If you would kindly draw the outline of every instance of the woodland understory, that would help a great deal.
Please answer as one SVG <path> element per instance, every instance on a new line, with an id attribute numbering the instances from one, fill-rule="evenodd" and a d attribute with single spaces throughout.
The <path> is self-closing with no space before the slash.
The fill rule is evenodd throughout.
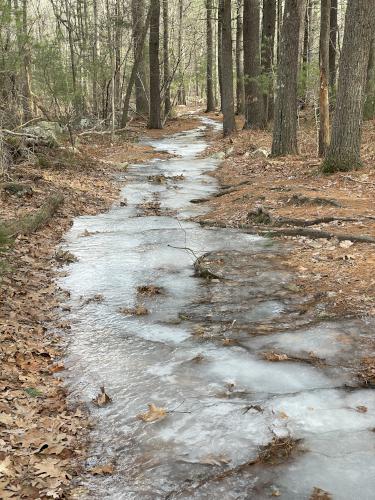
<path id="1" fill-rule="evenodd" d="M 61 376 L 71 325 L 66 320 L 65 292 L 56 285 L 76 256 L 59 248 L 76 216 L 97 214 L 119 205 L 120 188 L 126 184 L 128 165 L 172 156 L 142 143 L 142 137 L 160 138 L 200 127 L 204 116 L 223 124 L 221 133 L 208 126 L 204 131 L 208 146 L 201 156 L 221 162 L 212 175 L 218 180 L 218 191 L 211 197 L 191 201 L 210 209 L 195 220 L 203 226 L 235 228 L 282 243 L 285 252 L 276 257 L 293 278 L 286 293 L 306 298 L 298 313 L 309 324 L 347 318 L 375 318 L 374 246 L 375 242 L 375 83 L 374 0 L 357 1 L 316 0 L 224 0 L 200 2 L 146 0 L 15 1 L 0 1 L 0 165 L 1 169 L 0 198 L 0 498 L 82 498 L 88 493 L 74 481 L 84 475 L 112 475 L 116 464 L 110 463 L 88 469 L 84 467 L 92 425 L 89 409 L 65 386 Z M 375 358 L 370 356 L 360 359 L 354 368 L 359 387 L 375 386 Z M 110 401 L 101 387 L 92 404 L 100 407 Z M 139 417 L 147 423 L 160 408 L 152 407 Z M 288 459 L 295 446 L 290 441 L 281 443 Z M 82 304 L 100 302 L 100 296 L 82 297 Z M 315 491 L 310 498 L 332 498 L 324 492 Z M 259 463 L 266 463 L 267 448 L 259 453 Z M 275 354 L 267 361 L 284 361 Z"/>

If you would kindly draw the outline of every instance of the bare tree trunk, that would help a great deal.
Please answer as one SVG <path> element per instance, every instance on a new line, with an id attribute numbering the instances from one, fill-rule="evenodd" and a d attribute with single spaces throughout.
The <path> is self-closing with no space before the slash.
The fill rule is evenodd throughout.
<path id="1" fill-rule="evenodd" d="M 234 103 L 233 92 L 233 70 L 232 47 L 231 5 L 231 0 L 223 0 L 222 17 L 222 100 L 223 122 L 223 130 L 224 136 L 231 134 L 235 129 Z"/>
<path id="2" fill-rule="evenodd" d="M 213 0 L 206 0 L 206 32 L 207 54 L 207 64 L 206 85 L 206 89 L 207 105 L 206 112 L 210 112 L 215 110 L 215 102 L 213 88 L 213 31 L 212 22 L 213 4 Z"/>
<path id="3" fill-rule="evenodd" d="M 278 156 L 297 153 L 297 83 L 299 60 L 299 38 L 301 23 L 304 18 L 304 13 L 305 4 L 304 0 L 286 0 L 281 33 L 280 50 L 278 66 L 276 92 L 274 124 L 272 150 L 273 155 Z"/>
<path id="4" fill-rule="evenodd" d="M 330 33 L 329 56 L 329 84 L 331 93 L 334 94 L 336 83 L 336 78 L 337 74 L 336 67 L 336 56 L 337 44 L 338 26 L 338 22 L 337 18 L 338 14 L 338 0 L 331 0 L 330 17 Z"/>
<path id="5" fill-rule="evenodd" d="M 28 17 L 27 6 L 28 8 L 27 0 L 22 0 L 22 27 L 23 41 L 22 45 L 23 67 L 23 95 L 22 99 L 23 105 L 23 118 L 24 122 L 31 120 L 33 115 L 32 110 L 32 103 L 31 80 L 31 62 L 29 42 L 28 29 Z"/>
<path id="6" fill-rule="evenodd" d="M 139 61 L 137 65 L 137 69 L 135 77 L 135 88 L 136 108 L 136 112 L 142 115 L 147 115 L 149 110 L 147 75 L 144 48 L 144 39 L 141 43 L 141 36 L 143 31 L 145 20 L 145 0 L 132 0 L 131 4 L 132 16 L 132 34 L 134 49 L 134 59 L 136 59 L 139 52 L 139 45 L 142 48 Z"/>
<path id="7" fill-rule="evenodd" d="M 260 5 L 259 0 L 244 0 L 243 38 L 244 44 L 244 66 L 245 88 L 245 128 L 263 128 L 265 123 L 263 107 L 263 97 L 260 84 L 261 67 L 260 60 Z"/>
<path id="8" fill-rule="evenodd" d="M 237 13 L 236 28 L 236 95 L 237 105 L 236 110 L 237 114 L 243 114 L 245 110 L 245 95 L 244 78 L 243 55 L 243 17 L 242 13 L 243 9 L 243 0 L 237 0 L 237 8 L 236 15 Z"/>
<path id="9" fill-rule="evenodd" d="M 280 55 L 281 41 L 281 30 L 282 26 L 283 10 L 283 0 L 277 0 L 277 63 L 279 64 Z"/>
<path id="10" fill-rule="evenodd" d="M 121 127 L 125 127 L 127 125 L 131 95 L 136 79 L 139 70 L 139 66 L 144 59 L 144 46 L 146 37 L 150 23 L 151 13 L 151 6 L 150 6 L 145 22 L 142 28 L 142 32 L 140 34 L 140 38 L 138 39 L 137 50 L 134 57 L 134 61 L 131 73 L 129 78 L 124 100 L 123 107 L 121 123 Z"/>
<path id="11" fill-rule="evenodd" d="M 169 19 L 168 0 L 163 0 L 163 76 L 164 98 L 164 114 L 167 118 L 171 111 L 170 81 L 169 56 Z"/>
<path id="12" fill-rule="evenodd" d="M 303 42 L 302 61 L 302 66 L 303 82 L 301 95 L 302 101 L 301 109 L 303 109 L 309 104 L 310 90 L 309 92 L 310 80 L 310 68 L 312 56 L 312 43 L 313 21 L 312 17 L 313 11 L 313 0 L 307 0 L 307 3 L 305 11 L 304 34 Z"/>
<path id="13" fill-rule="evenodd" d="M 158 129 L 162 129 L 161 112 L 160 83 L 159 49 L 160 16 L 160 0 L 151 0 L 150 34 L 149 39 L 149 49 L 150 83 L 150 99 L 149 128 Z"/>
<path id="14" fill-rule="evenodd" d="M 115 33 L 114 37 L 115 47 L 115 64 L 114 87 L 114 95 L 115 107 L 116 111 L 120 106 L 121 96 L 121 76 L 120 72 L 121 62 L 121 43 L 122 35 L 121 37 L 120 8 L 120 0 L 116 0 L 115 7 L 115 27 L 114 29 Z"/>
<path id="15" fill-rule="evenodd" d="M 364 108 L 364 120 L 372 120 L 375 116 L 375 37 L 371 44 L 370 52 L 369 57 L 367 69 L 366 88 L 366 98 Z"/>
<path id="16" fill-rule="evenodd" d="M 224 0 L 218 0 L 217 33 L 217 55 L 218 77 L 219 86 L 220 100 L 220 109 L 223 110 L 222 95 L 222 89 L 223 85 L 222 80 L 222 26 L 222 22 L 223 4 Z"/>
<path id="17" fill-rule="evenodd" d="M 183 53 L 182 49 L 183 29 L 183 0 L 179 0 L 179 13 L 178 36 L 178 51 L 179 73 L 179 84 L 177 94 L 177 100 L 178 104 L 182 105 L 186 105 L 185 85 L 184 80 L 183 69 L 182 71 L 183 65 Z"/>
<path id="18" fill-rule="evenodd" d="M 263 96 L 265 118 L 267 122 L 272 119 L 274 110 L 273 81 L 274 48 L 275 38 L 276 16 L 276 0 L 263 0 L 262 41 L 261 53 L 262 55 L 261 61 L 263 74 L 267 82 L 267 88 Z"/>
<path id="19" fill-rule="evenodd" d="M 331 143 L 322 167 L 324 172 L 346 171 L 357 168 L 361 165 L 360 153 L 363 107 L 365 96 L 366 76 L 370 50 L 375 24 L 374 7 L 375 9 L 375 0 L 351 0 L 348 4 L 346 13 L 344 38 L 340 61 L 336 107 L 333 122 Z"/>
<path id="20" fill-rule="evenodd" d="M 330 34 L 330 14 L 331 0 L 321 0 L 321 12 L 320 35 L 320 57 L 319 61 L 320 71 L 320 83 L 319 106 L 320 119 L 319 140 L 319 155 L 323 157 L 329 145 L 330 139 L 329 100 L 329 85 L 328 81 L 329 75 L 329 56 Z"/>
<path id="21" fill-rule="evenodd" d="M 70 55 L 71 73 L 72 78 L 73 98 L 75 110 L 76 113 L 79 114 L 81 107 L 81 98 L 77 82 L 77 70 L 75 52 L 73 31 L 73 27 L 71 17 L 71 13 L 70 6 L 68 0 L 65 0 L 65 5 L 66 21 L 65 26 L 67 30 L 68 34 L 69 50 Z"/>
<path id="22" fill-rule="evenodd" d="M 97 118 L 98 114 L 98 11 L 97 0 L 93 0 L 93 43 L 92 60 L 93 64 L 92 87 L 93 113 Z"/>

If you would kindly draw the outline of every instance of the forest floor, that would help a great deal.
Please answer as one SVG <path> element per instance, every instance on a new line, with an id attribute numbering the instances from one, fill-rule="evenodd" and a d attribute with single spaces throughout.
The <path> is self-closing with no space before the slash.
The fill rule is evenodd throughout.
<path id="1" fill-rule="evenodd" d="M 86 430 L 90 425 L 85 409 L 67 404 L 67 392 L 58 376 L 65 366 L 60 361 L 64 348 L 61 339 L 61 333 L 70 329 L 70 325 L 61 320 L 63 313 L 59 307 L 64 292 L 55 285 L 56 276 L 60 273 L 59 266 L 70 261 L 72 255 L 58 250 L 58 244 L 76 216 L 88 214 L 92 215 L 108 209 L 118 198 L 127 164 L 141 162 L 163 155 L 137 140 L 144 135 L 158 137 L 198 127 L 197 117 L 183 117 L 169 122 L 163 131 L 148 131 L 143 123 L 133 122 L 129 133 L 116 137 L 113 144 L 109 135 L 86 135 L 79 138 L 78 152 L 72 152 L 67 144 L 57 149 L 41 149 L 11 169 L 0 187 L 0 231 L 4 225 L 13 229 L 14 238 L 10 242 L 0 241 L 2 264 L 0 271 L 0 356 L 1 368 L 0 391 L 0 498 L 64 498 L 73 478 L 78 472 L 84 456 Z M 92 470 L 93 475 L 104 471 Z"/>
<path id="2" fill-rule="evenodd" d="M 203 154 L 210 156 L 225 153 L 224 160 L 214 174 L 222 188 L 218 195 L 207 201 L 212 211 L 200 219 L 202 223 L 232 227 L 240 227 L 251 232 L 277 237 L 292 242 L 287 258 L 287 264 L 296 270 L 296 285 L 304 294 L 315 294 L 320 303 L 321 317 L 366 316 L 375 316 L 375 280 L 373 273 L 375 266 L 374 246 L 375 240 L 375 122 L 366 122 L 364 128 L 362 154 L 364 165 L 360 170 L 324 176 L 320 171 L 321 160 L 316 153 L 316 130 L 308 125 L 302 126 L 299 135 L 300 155 L 281 158 L 266 157 L 271 148 L 272 134 L 266 131 L 241 130 L 226 140 L 217 134 L 211 135 L 210 146 Z M 238 129 L 243 124 L 238 119 Z"/>
<path id="3" fill-rule="evenodd" d="M 163 154 L 136 141 L 142 135 L 157 137 L 194 128 L 199 124 L 199 116 L 171 120 L 163 131 L 145 131 L 144 124 L 132 123 L 131 132 L 112 141 L 109 135 L 81 136 L 77 153 L 68 149 L 43 150 L 9 171 L 9 179 L 1 185 L 0 219 L 15 227 L 15 239 L 8 247 L 5 242 L 5 265 L 1 270 L 0 300 L 1 370 L 0 389 L 0 498 L 60 498 L 67 494 L 73 477 L 79 472 L 85 450 L 85 431 L 91 425 L 84 408 L 67 405 L 67 392 L 58 376 L 64 367 L 60 360 L 64 348 L 60 334 L 71 327 L 63 322 L 59 304 L 64 292 L 54 285 L 60 266 L 73 258 L 69 253 L 58 251 L 58 245 L 75 216 L 105 211 L 117 200 L 127 163 L 142 162 Z M 226 140 L 220 134 L 206 133 L 211 145 L 204 153 L 207 157 L 224 151 L 225 159 L 214 174 L 222 188 L 218 195 L 204 202 L 209 204 L 212 212 L 199 219 L 205 224 L 230 226 L 287 239 L 292 242 L 285 262 L 297 271 L 295 285 L 303 294 L 313 294 L 324 307 L 320 309 L 322 318 L 375 315 L 375 280 L 371 274 L 375 261 L 372 243 L 355 240 L 363 236 L 375 238 L 375 214 L 373 204 L 375 192 L 375 124 L 367 122 L 364 133 L 363 150 L 364 168 L 358 171 L 325 176 L 319 172 L 320 161 L 315 152 L 315 130 L 305 125 L 300 133 L 301 156 L 274 159 L 264 156 L 271 143 L 270 132 L 241 131 Z M 110 471 L 92 469 L 92 474 L 102 474 Z M 327 235 L 315 231 L 326 231 Z"/>

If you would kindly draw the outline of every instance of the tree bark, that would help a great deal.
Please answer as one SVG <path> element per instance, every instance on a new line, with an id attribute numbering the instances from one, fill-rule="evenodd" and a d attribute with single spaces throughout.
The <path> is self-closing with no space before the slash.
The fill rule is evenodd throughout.
<path id="1" fill-rule="evenodd" d="M 167 118 L 171 111 L 170 81 L 169 54 L 169 13 L 168 0 L 163 0 L 163 76 L 164 98 L 164 116 Z"/>
<path id="2" fill-rule="evenodd" d="M 178 60 L 179 74 L 178 78 L 179 80 L 179 84 L 177 94 L 177 103 L 181 105 L 186 105 L 186 99 L 184 78 L 183 69 L 183 53 L 182 49 L 183 31 L 183 0 L 179 0 L 178 7 L 179 16 L 178 31 Z"/>
<path id="3" fill-rule="evenodd" d="M 366 79 L 367 68 L 375 21 L 374 11 L 375 7 L 375 0 L 351 0 L 348 4 L 345 21 L 345 30 L 339 68 L 339 74 L 336 107 L 333 122 L 331 143 L 322 167 L 324 172 L 347 171 L 361 166 L 360 152 L 363 111 L 363 106 L 365 97 Z"/>
<path id="4" fill-rule="evenodd" d="M 372 120 L 375 116 L 375 37 L 371 44 L 370 52 L 369 57 L 367 69 L 366 88 L 366 98 L 364 108 L 364 120 Z"/>
<path id="5" fill-rule="evenodd" d="M 329 75 L 329 56 L 330 34 L 330 14 L 331 0 L 321 0 L 321 12 L 320 35 L 320 56 L 319 60 L 320 78 L 319 112 L 320 116 L 319 143 L 319 155 L 323 156 L 328 148 L 330 140 L 329 105 L 329 85 L 328 81 Z"/>
<path id="6" fill-rule="evenodd" d="M 151 0 L 150 6 L 151 10 L 150 25 L 149 48 L 150 83 L 150 99 L 149 128 L 158 129 L 162 129 L 161 114 L 160 81 L 159 52 L 160 16 L 160 0 Z"/>
<path id="7" fill-rule="evenodd" d="M 236 33 L 236 99 L 237 103 L 236 110 L 237 114 L 243 114 L 245 109 L 245 96 L 244 79 L 243 56 L 243 18 L 242 14 L 243 6 L 243 0 L 237 0 L 237 6 Z"/>
<path id="8" fill-rule="evenodd" d="M 206 41 L 207 47 L 206 88 L 206 95 L 207 103 L 206 112 L 211 112 L 215 110 L 215 103 L 213 87 L 213 28 L 212 24 L 213 2 L 212 0 L 206 0 Z"/>
<path id="9" fill-rule="evenodd" d="M 223 130 L 224 136 L 231 134 L 235 129 L 234 105 L 233 92 L 233 71 L 232 48 L 231 11 L 231 0 L 223 0 L 222 5 L 223 6 L 221 16 L 222 14 L 222 100 L 223 122 Z"/>
<path id="10" fill-rule="evenodd" d="M 133 86 L 135 83 L 137 75 L 139 70 L 139 66 L 144 59 L 144 45 L 150 22 L 151 14 L 151 5 L 150 7 L 147 16 L 138 40 L 137 51 L 136 51 L 132 70 L 129 78 L 125 96 L 124 100 L 121 123 L 121 127 L 123 128 L 127 125 L 129 112 L 130 100 L 132 92 Z"/>
<path id="11" fill-rule="evenodd" d="M 267 88 L 263 95 L 264 111 L 265 120 L 268 122 L 273 116 L 274 107 L 273 84 L 274 43 L 275 41 L 276 13 L 276 0 L 263 0 L 262 40 L 261 55 L 262 71 L 266 81 L 267 81 Z"/>
<path id="12" fill-rule="evenodd" d="M 260 128 L 264 127 L 265 123 L 263 105 L 263 97 L 260 82 L 261 69 L 260 58 L 260 5 L 259 0 L 244 0 L 243 38 L 244 48 L 244 67 L 245 89 L 245 128 Z"/>
<path id="13" fill-rule="evenodd" d="M 336 83 L 336 78 L 337 74 L 336 67 L 336 54 L 337 46 L 338 24 L 337 16 L 338 12 L 338 0 L 331 0 L 330 17 L 330 33 L 329 56 L 329 83 L 331 94 L 334 94 Z"/>
<path id="14" fill-rule="evenodd" d="M 132 16 L 132 34 L 134 50 L 134 59 L 136 59 L 139 52 L 139 47 L 141 47 L 141 52 L 135 77 L 135 88 L 136 112 L 142 115 L 147 115 L 149 110 L 147 75 L 144 48 L 144 39 L 142 42 L 141 40 L 145 22 L 145 0 L 132 0 L 131 6 Z"/>
<path id="15" fill-rule="evenodd" d="M 305 0 L 286 0 L 282 26 L 281 30 L 280 51 L 278 64 L 273 135 L 272 151 L 272 155 L 279 156 L 297 153 L 297 84 L 299 60 L 299 38 L 301 23 L 304 18 L 304 14 Z"/>
<path id="16" fill-rule="evenodd" d="M 93 37 L 92 60 L 93 69 L 92 78 L 92 95 L 93 109 L 93 113 L 97 118 L 98 114 L 98 9 L 97 0 L 93 0 Z"/>
<path id="17" fill-rule="evenodd" d="M 218 77 L 219 86 L 220 100 L 220 109 L 223 110 L 222 97 L 222 86 L 223 88 L 222 79 L 222 22 L 223 4 L 224 0 L 218 0 L 218 5 L 217 28 L 217 55 Z"/>

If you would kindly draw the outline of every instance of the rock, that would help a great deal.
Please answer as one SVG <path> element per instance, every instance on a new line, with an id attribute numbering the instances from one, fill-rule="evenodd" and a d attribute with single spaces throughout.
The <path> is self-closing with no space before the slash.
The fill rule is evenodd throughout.
<path id="1" fill-rule="evenodd" d="M 50 147 L 58 147 L 59 143 L 58 138 L 63 134 L 63 130 L 61 126 L 56 122 L 41 121 L 36 124 L 22 129 L 23 133 L 30 134 L 36 138 L 30 137 L 26 139 L 27 144 L 36 145 L 42 145 Z"/>
<path id="2" fill-rule="evenodd" d="M 270 155 L 270 151 L 267 150 L 262 148 L 259 148 L 254 151 L 251 152 L 250 155 L 255 158 L 268 158 Z"/>
<path id="3" fill-rule="evenodd" d="M 221 151 L 214 153 L 211 157 L 212 159 L 223 160 L 225 158 L 226 154 L 225 152 Z"/>
<path id="4" fill-rule="evenodd" d="M 233 146 L 229 148 L 228 148 L 225 153 L 225 157 L 230 157 L 234 151 L 234 147 Z"/>

